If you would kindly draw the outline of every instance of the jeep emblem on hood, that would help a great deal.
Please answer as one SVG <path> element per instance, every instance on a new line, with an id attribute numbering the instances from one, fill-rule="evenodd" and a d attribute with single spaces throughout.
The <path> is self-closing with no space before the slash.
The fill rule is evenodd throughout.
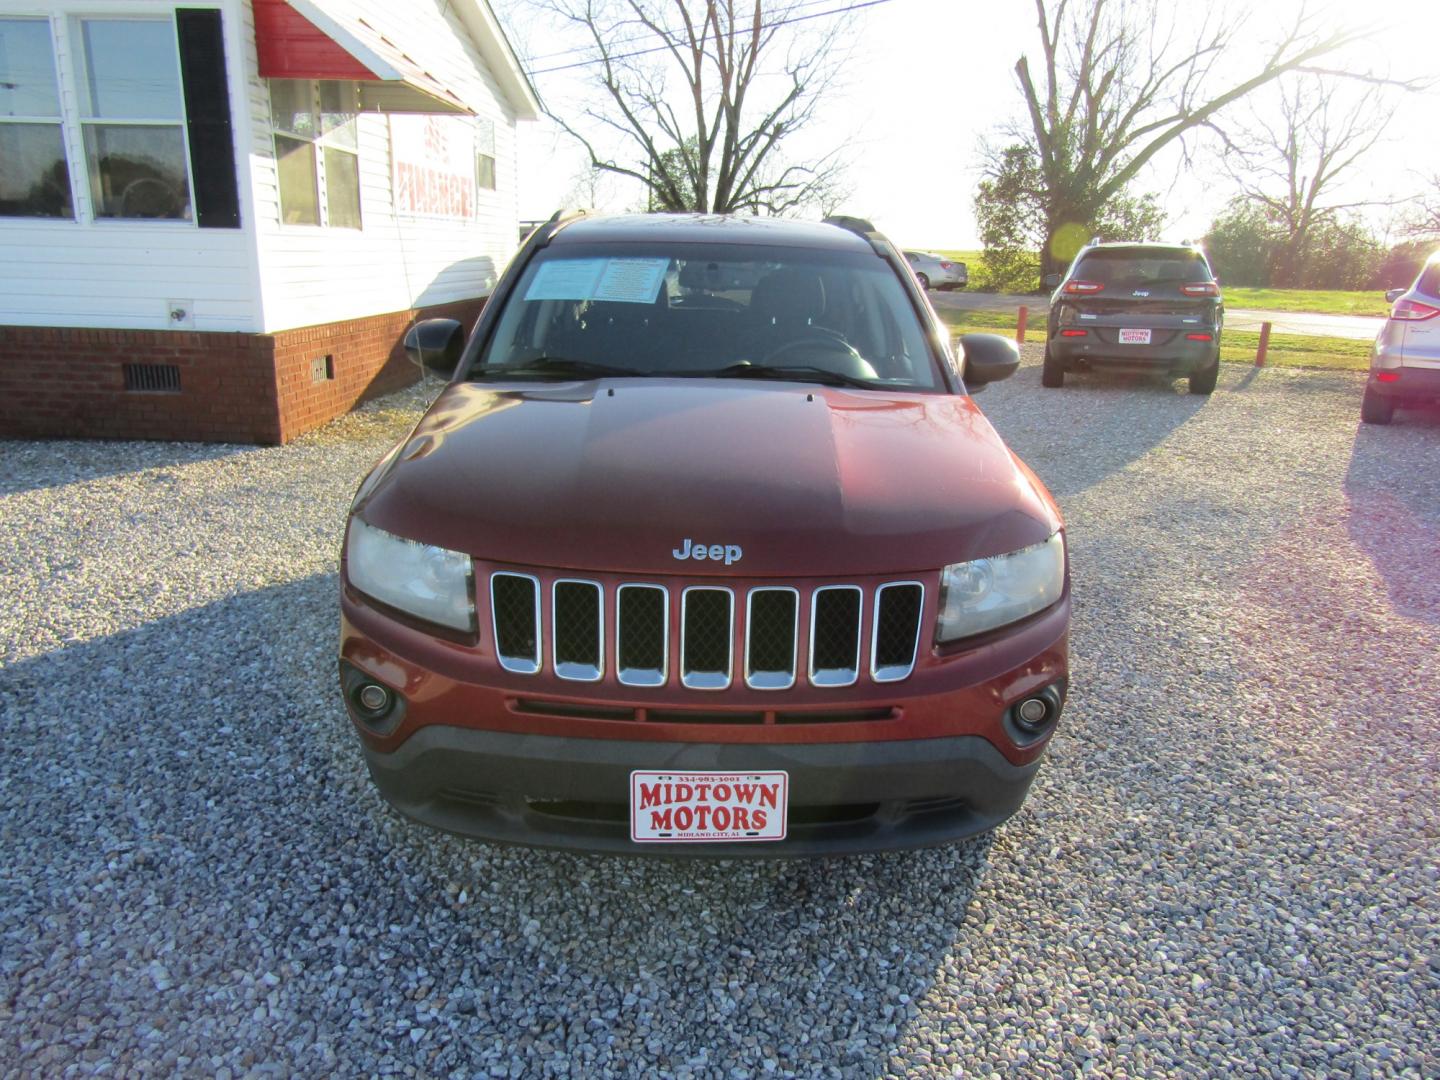
<path id="1" fill-rule="evenodd" d="M 671 550 L 673 557 L 679 560 L 690 559 L 698 560 L 723 561 L 727 566 L 742 559 L 743 551 L 739 545 L 730 545 L 712 544 L 708 546 L 694 542 L 687 537 L 680 548 Z"/>

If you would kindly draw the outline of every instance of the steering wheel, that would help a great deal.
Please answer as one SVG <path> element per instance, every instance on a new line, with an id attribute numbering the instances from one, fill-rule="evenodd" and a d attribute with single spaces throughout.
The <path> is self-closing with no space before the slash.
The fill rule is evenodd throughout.
<path id="1" fill-rule="evenodd" d="M 838 373 L 864 378 L 876 378 L 876 373 L 871 365 L 840 334 L 822 327 L 811 327 L 808 333 L 781 344 L 763 357 L 760 363 L 773 366 L 778 359 L 790 353 L 803 349 L 816 349 L 843 357 L 845 363 L 835 366 L 816 363 L 816 367 L 830 367 Z"/>

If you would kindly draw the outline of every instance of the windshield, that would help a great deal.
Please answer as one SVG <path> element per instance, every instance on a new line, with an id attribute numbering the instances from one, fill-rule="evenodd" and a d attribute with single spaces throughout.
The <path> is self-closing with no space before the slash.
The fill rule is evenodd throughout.
<path id="1" fill-rule="evenodd" d="M 541 251 L 526 267 L 470 377 L 499 377 L 501 370 L 570 372 L 576 375 L 759 376 L 772 367 L 801 381 L 833 381 L 848 385 L 933 390 L 944 388 L 923 324 L 891 266 L 872 254 L 740 245 L 613 244 L 561 244 Z"/>
<path id="2" fill-rule="evenodd" d="M 1159 283 L 1196 283 L 1212 281 L 1212 275 L 1204 258 L 1197 252 L 1185 249 L 1169 250 L 1113 248 L 1096 250 L 1083 254 L 1073 274 L 1072 279 L 1119 285 L 1139 285 Z"/>

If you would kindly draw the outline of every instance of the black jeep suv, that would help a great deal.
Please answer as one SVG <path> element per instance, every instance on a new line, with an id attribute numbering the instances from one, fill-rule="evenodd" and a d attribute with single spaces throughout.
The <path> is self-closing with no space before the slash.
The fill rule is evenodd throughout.
<path id="1" fill-rule="evenodd" d="M 1208 394 L 1214 390 L 1218 374 L 1223 307 L 1219 286 L 1203 253 L 1194 246 L 1151 243 L 1107 243 L 1090 245 L 1080 252 L 1063 278 L 1049 277 L 1045 284 L 1057 286 L 1051 301 L 1042 379 L 1044 387 L 1062 387 L 1066 372 L 1096 368 L 1155 371 L 1173 376 L 1187 376 L 1191 393 Z"/>

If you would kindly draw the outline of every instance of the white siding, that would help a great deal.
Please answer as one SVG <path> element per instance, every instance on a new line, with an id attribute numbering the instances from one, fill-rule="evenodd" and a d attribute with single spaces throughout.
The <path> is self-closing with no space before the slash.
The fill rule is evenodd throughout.
<path id="1" fill-rule="evenodd" d="M 478 191 L 478 215 L 474 222 L 420 218 L 393 212 L 388 121 L 383 115 L 365 114 L 359 120 L 362 230 L 282 225 L 270 122 L 268 84 L 259 77 L 248 7 L 245 26 L 250 124 L 250 166 L 261 273 L 264 330 L 268 332 L 477 297 L 487 292 L 517 246 L 518 212 L 515 115 L 446 0 L 416 0 L 402 5 L 380 0 L 342 0 L 374 28 L 424 61 L 422 66 L 495 125 L 497 191 Z"/>
<path id="2" fill-rule="evenodd" d="M 62 110 L 72 121 L 65 126 L 70 165 L 81 221 L 57 221 L 0 217 L 0 324 L 141 329 L 171 329 L 170 301 L 185 301 L 197 330 L 252 331 L 260 329 L 254 238 L 242 206 L 242 229 L 200 229 L 192 223 L 160 221 L 89 221 L 83 156 L 77 132 L 76 67 L 67 20 L 72 16 L 173 15 L 175 6 L 202 6 L 135 0 L 0 0 L 0 15 L 49 16 L 55 31 Z M 226 26 L 227 61 L 233 78 L 243 57 L 237 55 L 241 0 L 225 0 L 220 6 Z M 242 130 L 243 116 L 235 116 L 237 132 Z"/>

